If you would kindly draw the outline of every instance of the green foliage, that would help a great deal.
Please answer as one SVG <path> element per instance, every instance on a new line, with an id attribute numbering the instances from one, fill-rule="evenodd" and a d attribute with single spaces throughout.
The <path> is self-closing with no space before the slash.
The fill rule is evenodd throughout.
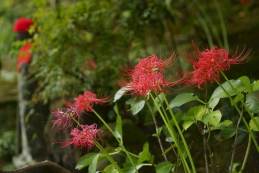
<path id="1" fill-rule="evenodd" d="M 139 153 L 138 163 L 143 163 L 145 161 L 150 161 L 151 159 L 151 155 L 149 151 L 149 144 L 146 142 L 143 147 L 143 151 Z"/>
<path id="2" fill-rule="evenodd" d="M 182 93 L 178 95 L 170 102 L 170 108 L 179 107 L 182 105 L 191 101 L 202 101 L 197 97 L 199 96 L 196 96 L 192 93 Z"/>
<path id="3" fill-rule="evenodd" d="M 157 165 L 156 166 L 156 173 L 169 173 L 171 170 L 173 166 L 173 164 L 172 163 L 168 161 L 163 161 L 165 162 L 162 162 Z"/>
<path id="4" fill-rule="evenodd" d="M 173 17 L 163 2 L 155 1 L 149 1 L 133 2 L 125 0 L 121 1 L 114 0 L 97 2 L 92 0 L 88 1 L 83 0 L 71 3 L 67 1 L 57 3 L 55 8 L 47 6 L 48 1 L 42 0 L 37 1 L 31 0 L 38 9 L 33 15 L 36 21 L 39 34 L 35 35 L 34 46 L 34 51 L 37 57 L 31 69 L 31 73 L 37 73 L 37 77 L 41 82 L 41 88 L 45 89 L 37 96 L 47 99 L 51 99 L 71 96 L 71 88 L 74 93 L 82 92 L 87 89 L 99 93 L 112 94 L 116 85 L 117 75 L 120 70 L 119 64 L 125 64 L 136 59 L 145 47 L 146 41 L 150 41 L 151 38 L 146 36 L 154 32 L 160 34 L 151 39 L 159 38 L 159 42 L 163 45 L 163 36 L 168 28 L 168 22 L 172 21 Z M 95 62 L 97 66 L 93 68 L 86 62 Z M 171 45 L 166 45 L 164 50 L 173 48 Z M 120 98 L 116 95 L 115 101 Z M 166 19 L 167 23 L 163 23 Z M 138 53 L 137 57 L 134 53 Z"/>
<path id="5" fill-rule="evenodd" d="M 250 126 L 253 131 L 259 131 L 259 128 L 258 128 L 253 120 L 250 120 L 249 126 Z M 255 120 L 258 124 L 259 122 L 259 117 L 254 117 Z"/>
<path id="6" fill-rule="evenodd" d="M 246 103 L 249 109 L 252 113 L 259 113 L 259 97 L 258 99 L 259 94 L 258 96 L 259 92 L 257 91 L 252 93 L 251 93 L 246 96 Z"/>
<path id="7" fill-rule="evenodd" d="M 130 104 L 131 106 L 130 111 L 131 111 L 133 115 L 135 115 L 139 112 L 144 108 L 146 102 L 144 102 L 146 101 L 142 99 L 144 98 L 133 98 L 129 99 L 126 103 L 126 104 Z"/>
<path id="8" fill-rule="evenodd" d="M 2 136 L 0 138 L 0 157 L 9 157 L 13 155 L 14 153 L 14 138 L 15 134 L 14 131 L 7 131 L 5 132 L 4 132 Z"/>
<path id="9" fill-rule="evenodd" d="M 114 107 L 114 111 L 115 111 L 117 115 L 116 124 L 114 132 L 117 138 L 119 138 L 121 141 L 123 139 L 122 134 L 122 120 L 120 115 L 119 114 L 118 108 L 116 104 Z"/>
<path id="10" fill-rule="evenodd" d="M 121 98 L 129 89 L 128 87 L 123 87 L 121 88 L 115 93 L 114 98 L 114 102 L 115 102 Z"/>
<path id="11" fill-rule="evenodd" d="M 96 173 L 96 169 L 98 158 L 99 160 L 99 155 L 101 154 L 96 154 L 98 155 L 95 155 L 91 161 L 90 166 L 89 164 L 88 172 L 91 173 Z"/>
<path id="12" fill-rule="evenodd" d="M 248 11 L 253 10 L 252 5 L 242 6 L 236 1 L 214 1 L 213 3 L 202 0 L 195 1 L 185 0 L 177 2 L 171 0 L 161 1 L 154 0 L 132 1 L 107 0 L 99 1 L 92 0 L 62 1 L 56 1 L 53 7 L 48 0 L 32 0 L 28 1 L 8 0 L 2 0 L 0 8 L 0 13 L 5 14 L 0 17 L 1 36 L 0 52 L 5 56 L 9 50 L 11 55 L 16 54 L 21 43 L 17 42 L 13 43 L 14 37 L 12 26 L 15 19 L 22 16 L 32 17 L 36 23 L 34 39 L 34 61 L 31 65 L 30 71 L 40 81 L 39 92 L 35 93 L 35 97 L 46 101 L 50 99 L 59 101 L 63 98 L 73 97 L 83 91 L 87 90 L 108 95 L 115 93 L 114 102 L 118 102 L 128 90 L 125 86 L 116 92 L 118 75 L 121 64 L 135 63 L 137 58 L 155 53 L 163 56 L 179 50 L 178 45 L 186 46 L 184 39 L 190 43 L 190 38 L 197 38 L 201 44 L 210 46 L 214 43 L 220 47 L 228 47 L 225 33 L 222 29 L 222 22 L 229 21 L 226 27 L 231 28 L 230 33 L 235 33 L 234 37 L 239 39 L 242 35 L 236 34 L 241 30 L 234 26 L 242 21 L 241 14 L 252 15 Z M 174 143 L 161 154 L 165 155 L 175 149 L 181 161 L 174 164 L 168 161 L 155 164 L 149 144 L 145 143 L 142 151 L 137 158 L 133 157 L 134 164 L 128 159 L 122 171 L 132 173 L 144 166 L 147 162 L 154 166 L 157 172 L 170 172 L 172 168 L 187 164 L 188 152 L 189 144 L 186 148 L 183 144 L 184 140 L 181 136 L 182 132 L 187 136 L 193 124 L 201 128 L 204 124 L 204 131 L 209 135 L 212 130 L 219 130 L 224 139 L 229 139 L 236 134 L 236 122 L 224 119 L 226 115 L 219 109 L 221 99 L 228 97 L 227 93 L 234 98 L 230 105 L 241 106 L 241 100 L 246 97 L 247 112 L 258 113 L 258 94 L 259 84 L 258 80 L 252 83 L 248 77 L 243 76 L 235 80 L 230 80 L 235 90 L 226 82 L 221 84 L 224 90 L 220 87 L 215 89 L 207 103 L 202 97 L 194 95 L 192 90 L 175 96 L 168 106 L 164 97 L 160 94 L 155 96 L 152 114 L 165 114 L 165 121 L 168 126 L 162 125 L 153 136 L 158 137 L 165 137 L 160 133 L 163 131 L 168 142 Z M 89 165 L 89 172 L 96 172 L 96 166 L 99 159 L 105 157 L 101 153 L 90 153 L 85 156 L 81 157 L 77 164 L 76 169 L 81 169 Z M 130 138 L 122 131 L 126 110 L 121 116 L 117 105 L 113 108 L 117 116 L 114 134 L 119 140 L 119 147 L 122 147 L 122 139 Z M 137 119 L 146 104 L 146 99 L 133 97 L 126 102 L 131 106 L 130 113 Z M 250 121 L 249 126 L 253 131 L 258 131 L 258 117 L 256 116 Z M 113 165 L 108 165 L 102 172 L 118 172 Z M 136 126 L 130 126 L 126 133 L 131 132 L 129 136 L 134 138 Z M 171 114 L 172 109 L 180 107 L 184 113 Z M 197 101 L 200 105 L 186 109 L 191 101 Z M 253 24 L 256 22 L 250 22 L 246 25 L 241 25 L 246 29 Z M 234 47 L 239 43 L 231 41 Z M 248 132 L 239 126 L 238 130 Z M 235 163 L 232 171 L 237 171 Z M 220 38 L 223 31 L 224 39 Z M 171 137 L 176 133 L 176 138 Z M 224 14 L 224 20 L 220 14 Z M 162 108 L 166 105 L 166 110 Z M 177 129 L 179 124 L 181 128 Z"/>
<path id="13" fill-rule="evenodd" d="M 216 111 L 205 114 L 202 118 L 202 120 L 205 124 L 209 124 L 208 123 L 214 126 L 217 126 L 220 121 L 222 116 L 220 111 L 218 110 L 216 110 Z"/>
<path id="14" fill-rule="evenodd" d="M 77 163 L 75 169 L 76 169 L 80 170 L 91 164 L 96 157 L 97 156 L 99 156 L 99 153 L 89 153 L 85 155 L 80 158 Z"/>
<path id="15" fill-rule="evenodd" d="M 111 164 L 112 165 L 108 165 L 102 172 L 105 173 L 119 173 L 117 169 Z"/>
<path id="16" fill-rule="evenodd" d="M 232 88 L 229 84 L 228 81 L 227 81 L 223 83 L 222 86 L 225 90 L 225 91 L 219 86 L 215 89 L 211 96 L 212 100 L 214 98 L 225 98 L 229 96 L 225 93 L 226 90 L 229 95 L 230 96 L 236 95 L 235 91 Z M 230 80 L 229 82 L 234 86 L 238 93 L 239 92 L 245 91 L 246 88 L 244 83 L 240 80 Z"/>

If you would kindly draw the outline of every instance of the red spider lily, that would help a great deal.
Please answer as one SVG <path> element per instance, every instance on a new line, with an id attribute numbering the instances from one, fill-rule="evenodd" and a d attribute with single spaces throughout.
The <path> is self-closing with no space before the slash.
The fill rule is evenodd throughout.
<path id="1" fill-rule="evenodd" d="M 96 124 L 91 124 L 93 125 L 82 125 L 80 126 L 82 130 L 77 129 L 79 128 L 75 128 L 71 131 L 70 135 L 73 137 L 71 139 L 61 142 L 63 144 L 61 148 L 66 147 L 70 145 L 74 145 L 75 147 L 79 147 L 80 149 L 87 148 L 88 151 L 95 145 L 94 140 L 102 140 L 100 136 L 100 133 L 103 131 L 98 129 Z"/>
<path id="2" fill-rule="evenodd" d="M 163 88 L 172 84 L 174 83 L 172 82 L 166 81 L 163 74 L 164 70 L 166 67 L 170 67 L 175 61 L 175 54 L 171 55 L 167 60 L 163 61 L 162 59 L 158 59 L 156 55 L 153 55 L 143 59 L 139 59 L 139 63 L 137 64 L 135 68 L 129 68 L 125 70 L 127 78 L 122 79 L 119 83 L 122 87 L 127 87 L 128 91 L 132 92 L 137 95 L 141 95 L 146 97 L 151 90 L 156 91 L 154 92 L 159 92 L 163 91 Z"/>
<path id="3" fill-rule="evenodd" d="M 198 85 L 198 89 L 202 89 L 201 85 L 203 84 L 207 85 L 207 82 L 212 82 L 215 80 L 219 81 L 220 79 L 220 71 L 225 71 L 229 70 L 231 65 L 238 64 L 242 63 L 246 57 L 247 57 L 250 52 L 250 50 L 243 55 L 244 51 L 244 50 L 239 54 L 238 55 L 237 50 L 234 55 L 230 58 L 229 56 L 229 52 L 223 49 L 219 49 L 215 46 L 214 45 L 211 49 L 207 49 L 203 52 L 200 52 L 198 48 L 193 44 L 195 51 L 194 56 L 189 57 L 189 55 L 185 53 L 185 56 L 187 59 L 192 65 L 194 70 L 193 72 L 189 72 L 188 75 L 189 76 L 187 81 L 184 81 L 188 84 L 194 85 Z"/>
<path id="4" fill-rule="evenodd" d="M 174 55 L 170 56 L 167 60 L 163 61 L 162 59 L 157 59 L 159 58 L 155 55 L 153 55 L 143 59 L 139 59 L 139 63 L 136 66 L 134 72 L 135 73 L 139 74 L 140 72 L 141 74 L 143 73 L 147 74 L 156 71 L 162 72 L 163 71 L 165 67 L 169 67 L 173 64 L 175 60 Z"/>
<path id="5" fill-rule="evenodd" d="M 81 112 L 75 105 L 71 105 L 67 108 L 63 108 L 61 109 L 59 108 L 52 112 L 53 116 L 54 114 L 55 119 L 50 121 L 54 124 L 53 125 L 52 127 L 56 126 L 58 129 L 59 130 L 65 129 L 71 127 L 74 122 L 72 118 L 78 118 L 76 119 L 80 120 L 80 112 Z"/>
<path id="6" fill-rule="evenodd" d="M 74 98 L 74 99 L 76 103 L 75 103 L 78 108 L 79 109 L 83 111 L 92 112 L 93 110 L 92 108 L 94 104 L 102 104 L 108 102 L 108 97 L 100 98 L 98 99 L 96 94 L 93 93 L 89 91 L 85 91 L 84 94 L 80 95 L 76 98 Z"/>

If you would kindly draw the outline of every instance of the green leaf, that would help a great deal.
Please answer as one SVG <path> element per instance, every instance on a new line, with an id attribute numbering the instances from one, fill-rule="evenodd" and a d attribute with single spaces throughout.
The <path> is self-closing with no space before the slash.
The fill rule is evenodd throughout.
<path id="1" fill-rule="evenodd" d="M 145 104 L 145 100 L 141 98 L 136 98 L 138 99 L 134 98 L 130 98 L 130 99 L 126 101 L 126 105 L 127 104 L 131 105 L 131 109 L 130 109 L 133 115 L 135 115 L 140 111 L 142 110 Z"/>
<path id="2" fill-rule="evenodd" d="M 131 163 L 126 163 L 122 165 L 124 166 L 123 173 L 136 173 L 135 169 L 132 165 Z M 138 170 L 145 164 L 136 164 L 136 169 Z"/>
<path id="3" fill-rule="evenodd" d="M 245 91 L 245 86 L 241 80 L 229 80 L 230 84 L 231 83 L 237 92 L 241 92 Z M 213 93 L 211 97 L 212 98 L 224 98 L 228 97 L 227 95 L 221 87 L 220 86 L 216 88 Z M 222 85 L 222 86 L 227 92 L 230 96 L 232 96 L 236 94 L 231 87 L 228 82 L 228 81 L 227 81 L 220 85 Z"/>
<path id="4" fill-rule="evenodd" d="M 172 149 L 177 146 L 174 144 L 172 145 L 163 152 L 162 155 L 164 155 L 168 153 L 170 150 L 171 152 L 171 148 Z"/>
<path id="5" fill-rule="evenodd" d="M 211 130 L 216 130 L 221 129 L 227 126 L 231 126 L 229 125 L 233 124 L 233 122 L 229 120 L 224 120 L 224 121 L 219 123 L 215 126 L 211 127 Z"/>
<path id="6" fill-rule="evenodd" d="M 167 128 L 164 124 L 162 127 L 162 130 L 166 137 L 165 141 L 168 142 L 173 142 L 174 141 Z"/>
<path id="7" fill-rule="evenodd" d="M 179 112 L 174 115 L 175 117 L 176 122 L 179 123 L 179 122 L 182 118 L 181 112 Z M 170 125 L 175 126 L 176 126 L 176 125 L 173 119 L 172 119 L 169 121 Z"/>
<path id="8" fill-rule="evenodd" d="M 239 172 L 235 169 L 241 164 L 237 163 L 233 163 L 232 172 L 233 173 L 237 173 Z"/>
<path id="9" fill-rule="evenodd" d="M 208 123 L 214 126 L 215 126 L 220 122 L 222 115 L 220 111 L 218 110 L 216 110 L 216 111 L 208 113 L 209 114 L 205 114 L 202 118 L 202 120 L 205 124 L 209 124 Z"/>
<path id="10" fill-rule="evenodd" d="M 222 126 L 221 128 L 221 132 L 220 133 L 223 137 L 224 139 L 228 139 L 235 135 L 236 131 L 236 127 L 232 125 L 228 126 Z"/>
<path id="11" fill-rule="evenodd" d="M 255 81 L 252 83 L 252 91 L 256 91 L 259 90 L 259 80 Z"/>
<path id="12" fill-rule="evenodd" d="M 187 121 L 202 121 L 202 117 L 209 111 L 208 108 L 204 107 L 206 106 L 198 105 L 200 106 L 195 106 L 190 109 L 189 109 L 187 113 L 183 115 L 182 120 Z"/>
<path id="13" fill-rule="evenodd" d="M 119 115 L 117 115 L 116 121 L 116 125 L 114 133 L 115 133 L 116 137 L 120 138 L 122 141 L 122 123 L 121 116 Z"/>
<path id="14" fill-rule="evenodd" d="M 164 101 L 164 98 L 162 93 L 160 93 L 155 99 L 155 101 L 159 108 L 161 107 Z M 154 112 L 158 111 L 157 110 L 157 107 L 154 105 L 153 113 Z"/>
<path id="15" fill-rule="evenodd" d="M 94 156 L 88 168 L 88 173 L 96 173 L 96 168 L 98 160 L 100 154 L 98 152 L 98 154 Z"/>
<path id="16" fill-rule="evenodd" d="M 156 137 L 159 137 L 160 136 L 162 131 L 162 127 L 159 127 L 158 130 L 158 132 L 151 135 L 153 136 Z"/>
<path id="17" fill-rule="evenodd" d="M 250 128 L 254 131 L 259 131 L 259 128 L 256 126 L 255 122 L 251 119 L 249 123 Z M 259 125 L 259 117 L 254 117 L 254 119 Z"/>
<path id="18" fill-rule="evenodd" d="M 219 102 L 220 98 L 214 98 L 210 99 L 208 106 L 210 108 L 213 110 L 217 105 Z"/>
<path id="19" fill-rule="evenodd" d="M 186 130 L 195 122 L 193 121 L 184 121 L 183 125 L 182 125 L 184 129 L 185 130 Z"/>
<path id="20" fill-rule="evenodd" d="M 85 155 L 80 158 L 76 165 L 75 169 L 81 170 L 82 169 L 89 165 L 98 154 L 99 156 L 99 153 L 89 153 Z"/>
<path id="21" fill-rule="evenodd" d="M 242 100 L 244 99 L 244 94 L 242 93 L 238 93 L 236 97 L 234 99 L 232 103 L 231 101 L 231 104 L 232 106 L 236 104 Z"/>
<path id="22" fill-rule="evenodd" d="M 114 97 L 114 102 L 115 102 L 121 98 L 126 92 L 130 90 L 130 88 L 128 87 L 123 87 L 119 89 L 116 93 Z"/>
<path id="23" fill-rule="evenodd" d="M 149 145 L 147 141 L 143 146 L 143 150 L 144 151 L 140 152 L 139 156 L 138 163 L 141 163 L 145 161 L 149 161 L 151 157 L 149 151 Z"/>
<path id="24" fill-rule="evenodd" d="M 134 102 L 135 98 L 131 98 L 127 100 L 126 103 L 126 104 L 130 105 Z"/>
<path id="25" fill-rule="evenodd" d="M 259 113 L 259 91 L 255 91 L 257 92 L 253 92 L 247 95 L 246 98 L 246 104 L 251 112 L 254 113 Z"/>
<path id="26" fill-rule="evenodd" d="M 171 171 L 173 164 L 172 163 L 168 161 L 163 161 L 165 162 L 162 162 L 156 165 L 155 167 L 156 173 L 169 173 Z"/>
<path id="27" fill-rule="evenodd" d="M 195 97 L 193 93 L 182 93 L 178 95 L 170 102 L 170 107 L 171 109 L 175 107 L 179 107 L 184 104 L 191 101 L 201 101 L 196 95 Z"/>
<path id="28" fill-rule="evenodd" d="M 116 124 L 114 134 L 115 132 L 116 137 L 122 139 L 122 123 L 121 116 L 120 116 L 117 104 L 115 104 L 114 109 L 115 112 L 117 116 L 116 120 Z"/>
<path id="29" fill-rule="evenodd" d="M 107 166 L 102 172 L 103 173 L 119 173 L 119 171 L 111 164 Z"/>
<path id="30" fill-rule="evenodd" d="M 250 93 L 252 92 L 252 89 L 250 80 L 247 76 L 243 76 L 237 79 L 240 79 L 238 80 L 242 80 L 241 81 L 245 86 L 244 91 Z"/>

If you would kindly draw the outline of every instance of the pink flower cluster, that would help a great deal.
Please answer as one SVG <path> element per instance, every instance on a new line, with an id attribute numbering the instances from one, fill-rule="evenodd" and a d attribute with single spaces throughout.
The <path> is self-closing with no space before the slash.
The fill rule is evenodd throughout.
<path id="1" fill-rule="evenodd" d="M 89 91 L 85 91 L 83 94 L 74 99 L 76 101 L 68 106 L 68 108 L 58 108 L 51 113 L 54 115 L 55 119 L 50 122 L 54 123 L 52 128 L 57 127 L 59 131 L 64 129 L 68 129 L 75 123 L 77 123 L 77 127 L 73 129 L 69 134 L 73 137 L 72 138 L 66 141 L 60 142 L 64 145 L 61 147 L 67 147 L 65 146 L 73 145 L 82 149 L 83 148 L 87 148 L 89 151 L 94 145 L 94 139 L 99 140 L 101 139 L 99 134 L 103 131 L 97 129 L 97 125 L 96 124 L 90 125 L 81 125 L 80 122 L 80 117 L 81 113 L 86 112 L 92 112 L 93 110 L 92 108 L 94 104 L 103 104 L 109 101 L 107 97 L 103 98 L 97 98 L 96 94 L 92 93 Z"/>
<path id="2" fill-rule="evenodd" d="M 186 52 L 185 55 L 188 61 L 192 64 L 194 71 L 187 73 L 188 75 L 188 79 L 184 82 L 187 84 L 193 85 L 197 85 L 199 89 L 202 89 L 201 85 L 203 84 L 207 85 L 207 82 L 212 82 L 215 80 L 220 81 L 220 70 L 221 72 L 229 70 L 231 65 L 238 64 L 242 63 L 247 56 L 251 52 L 249 51 L 242 56 L 244 52 L 244 50 L 239 54 L 236 52 L 231 59 L 229 56 L 229 52 L 223 49 L 219 49 L 215 46 L 214 45 L 211 49 L 207 49 L 203 52 L 200 52 L 198 48 L 193 44 L 195 51 L 194 56 L 189 56 Z"/>

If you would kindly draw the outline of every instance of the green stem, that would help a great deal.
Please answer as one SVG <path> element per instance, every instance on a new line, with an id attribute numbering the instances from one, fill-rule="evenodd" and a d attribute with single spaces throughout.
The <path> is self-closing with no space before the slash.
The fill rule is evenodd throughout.
<path id="1" fill-rule="evenodd" d="M 113 165 L 117 170 L 118 172 L 123 173 L 123 171 L 114 160 L 109 154 L 110 153 L 107 153 L 105 149 L 98 143 L 98 140 L 97 142 L 94 138 L 93 140 L 95 144 L 95 147 L 96 145 L 98 149 L 103 153 L 104 153 L 104 154 L 106 157 Z"/>
<path id="2" fill-rule="evenodd" d="M 244 107 L 246 111 L 247 111 L 251 118 L 254 122 L 258 129 L 259 129 L 259 124 L 258 123 L 254 118 L 254 117 L 249 109 L 245 103 L 242 98 L 239 97 L 238 93 L 235 88 L 232 84 L 228 79 L 225 74 L 221 71 L 220 71 L 222 75 L 226 80 L 231 87 L 233 91 L 234 91 Z"/>
<path id="3" fill-rule="evenodd" d="M 161 149 L 162 153 L 164 153 L 164 149 L 160 138 L 160 135 L 158 135 L 158 128 L 156 119 L 154 114 L 149 103 L 146 101 L 147 104 L 152 116 L 154 123 L 155 128 L 157 135 L 158 142 Z M 162 155 L 164 156 L 165 161 L 168 161 L 166 154 Z"/>
<path id="4" fill-rule="evenodd" d="M 237 123 L 235 132 L 236 132 L 234 141 L 232 154 L 231 159 L 231 161 L 229 169 L 229 173 L 232 173 L 233 165 L 234 158 L 236 149 L 238 134 L 239 131 L 238 130 L 241 120 L 243 116 L 244 108 L 244 106 L 242 106 L 242 110 L 241 111 L 240 116 Z M 246 96 L 244 93 L 244 100 L 246 100 Z"/>
<path id="5" fill-rule="evenodd" d="M 185 139 L 181 130 L 175 117 L 166 98 L 164 93 L 162 93 L 162 95 L 168 108 L 170 113 L 172 116 L 172 118 L 179 133 L 182 140 L 188 156 L 194 173 L 196 173 L 196 168 L 195 168 L 193 160 L 188 147 Z"/>
<path id="6" fill-rule="evenodd" d="M 109 153 L 107 153 L 105 149 L 99 144 L 97 140 L 93 139 L 94 142 L 96 147 L 103 153 L 105 154 L 107 159 L 111 162 L 118 171 L 118 172 L 123 173 L 122 169 L 121 169 L 111 156 L 110 157 Z M 71 115 L 69 115 L 78 126 L 80 126 L 80 123 Z M 113 154 L 119 153 L 117 152 L 115 153 L 110 153 Z M 107 127 L 108 129 L 110 128 L 108 127 Z"/>
<path id="7" fill-rule="evenodd" d="M 93 111 L 94 113 L 101 121 L 107 128 L 112 134 L 118 142 L 122 148 L 123 150 L 126 154 L 132 165 L 137 173 L 138 173 L 137 167 L 136 166 L 129 154 L 128 152 L 122 143 L 116 136 L 112 129 L 110 127 L 103 119 L 94 109 Z"/>
<path id="8" fill-rule="evenodd" d="M 251 130 L 244 117 L 242 117 L 242 121 L 243 121 L 249 133 L 250 134 L 253 141 L 256 147 L 258 152 L 259 152 L 259 147 L 255 138 Z M 215 79 L 214 80 L 222 89 L 226 94 L 230 100 L 232 104 L 233 103 L 234 103 L 233 99 L 232 98 L 222 85 Z M 234 106 L 239 114 L 241 113 L 241 112 L 235 103 Z"/>
<path id="9" fill-rule="evenodd" d="M 248 140 L 247 149 L 245 155 L 244 160 L 242 164 L 242 166 L 239 172 L 240 173 L 242 173 L 244 170 L 248 157 L 249 151 L 250 151 L 251 143 L 251 138 L 250 134 Z"/>
<path id="10" fill-rule="evenodd" d="M 78 126 L 82 125 L 71 115 L 69 115 Z"/>
<path id="11" fill-rule="evenodd" d="M 183 155 L 183 153 L 178 142 L 174 129 L 170 126 L 166 120 L 166 119 L 162 112 L 161 111 L 161 110 L 157 104 L 152 94 L 150 94 L 151 97 L 156 107 L 160 114 L 160 115 L 164 122 L 166 127 L 167 127 L 168 130 L 175 143 L 176 146 L 179 152 L 178 152 L 181 158 L 181 160 L 183 164 L 184 168 L 186 168 L 188 172 L 191 172 L 189 167 Z"/>

